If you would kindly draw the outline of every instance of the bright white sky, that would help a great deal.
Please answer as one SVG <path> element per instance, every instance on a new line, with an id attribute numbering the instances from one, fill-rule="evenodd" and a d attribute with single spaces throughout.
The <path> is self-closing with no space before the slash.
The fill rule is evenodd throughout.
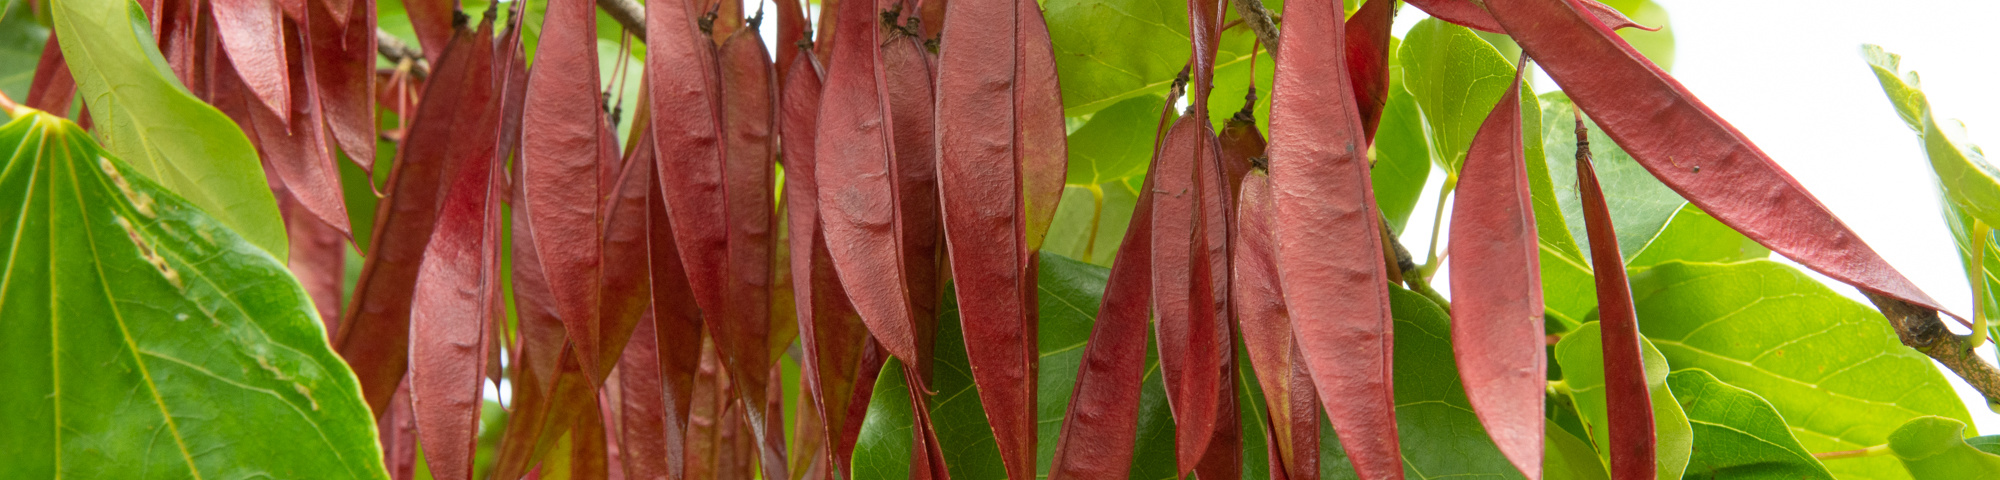
<path id="1" fill-rule="evenodd" d="M 1678 48 L 1673 74 L 1691 91 L 1760 146 L 1919 287 L 1950 308 L 1969 314 L 1972 299 L 1948 229 L 1943 221 L 1934 180 L 1916 136 L 1898 118 L 1859 52 L 1862 43 L 1874 43 L 1903 56 L 1903 68 L 1920 72 L 1925 91 L 1940 119 L 1962 119 L 1970 133 L 1959 141 L 2000 146 L 2000 89 L 1993 85 L 2000 72 L 2000 34 L 1984 23 L 2000 16 L 2000 3 L 1976 0 L 1817 0 L 1656 0 L 1670 12 Z M 1948 372 L 1982 433 L 2000 433 L 2000 415 L 1986 409 L 1980 395 Z M 1429 224 L 1411 221 L 1404 243 L 1418 249 L 1429 239 Z M 1426 16 L 1406 7 L 1397 20 L 1399 33 Z M 1435 202 L 1428 194 L 1416 211 L 1430 212 Z M 1854 289 L 1837 285 L 1836 290 L 1865 302 Z M 1991 362 L 1994 349 L 1985 346 L 1980 352 Z M 1536 84 L 1545 87 L 1555 83 L 1543 75 Z"/>
<path id="2" fill-rule="evenodd" d="M 1922 289 L 1950 308 L 1970 314 L 1973 299 L 1941 212 L 1929 165 L 1913 133 L 1899 120 L 1858 51 L 1862 43 L 1874 43 L 1903 56 L 1904 69 L 1919 71 L 1925 91 L 1939 119 L 1962 119 L 1970 133 L 1959 141 L 2000 147 L 2000 90 L 1994 87 L 2000 72 L 2000 35 L 1990 26 L 1991 19 L 2000 18 L 2000 3 L 1977 0 L 1904 0 L 1893 2 L 1854 0 L 1799 1 L 1661 0 L 1672 16 L 1678 47 L 1674 73 L 1687 87 L 1756 142 Z M 1984 408 L 1980 396 L 1949 373 L 1982 433 L 2000 433 L 2000 415 Z M 1980 349 L 1993 362 L 1993 348 Z"/>
<path id="3" fill-rule="evenodd" d="M 1925 91 L 1940 119 L 1962 119 L 1970 134 L 1959 141 L 2000 147 L 2000 87 L 2000 34 L 1989 23 L 2000 16 L 2000 3 L 1987 0 L 1816 0 L 1658 0 L 1670 13 L 1678 47 L 1673 74 L 1716 112 L 1742 130 L 1923 290 L 1953 309 L 1970 313 L 1972 300 L 1948 230 L 1943 221 L 1932 173 L 1914 134 L 1899 120 L 1859 52 L 1862 43 L 1875 43 L 1903 56 L 1904 69 L 1920 71 Z M 1986 409 L 1977 393 L 1947 372 L 1969 407 L 1980 432 L 2000 433 L 2000 415 Z M 1404 244 L 1421 249 L 1430 236 L 1428 222 L 1412 222 L 1404 236 Z M 1426 16 L 1414 8 L 1404 8 L 1396 21 L 1399 34 Z M 1416 212 L 1431 212 L 1436 200 L 1428 195 Z M 766 38 L 775 38 L 775 21 L 764 24 Z M 1839 285 L 1835 289 L 1860 300 L 1854 289 Z M 1554 85 L 1545 75 L 1536 85 Z M 1980 350 L 1992 362 L 1993 348 Z"/>

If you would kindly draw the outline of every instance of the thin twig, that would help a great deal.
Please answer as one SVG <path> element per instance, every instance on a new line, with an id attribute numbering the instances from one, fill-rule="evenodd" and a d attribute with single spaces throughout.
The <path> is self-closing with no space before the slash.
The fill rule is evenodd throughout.
<path id="1" fill-rule="evenodd" d="M 422 51 L 412 47 L 405 43 L 399 38 L 385 31 L 378 29 L 376 33 L 377 47 L 378 54 L 393 63 L 399 63 L 404 60 L 410 60 L 412 65 L 411 71 L 419 77 L 427 78 L 429 73 L 427 63 Z"/>
<path id="2" fill-rule="evenodd" d="M 1231 4 L 1235 7 L 1236 12 L 1246 26 L 1251 29 L 1258 39 L 1275 58 L 1279 52 L 1280 39 L 1276 25 L 1270 13 L 1265 8 L 1261 0 L 1231 0 Z"/>
<path id="3" fill-rule="evenodd" d="M 645 34 L 645 10 L 636 0 L 596 0 L 597 6 L 605 12 L 642 43 L 646 41 Z"/>
<path id="4" fill-rule="evenodd" d="M 636 0 L 596 0 L 596 4 L 635 38 L 641 42 L 645 41 L 645 10 Z M 392 63 L 406 58 L 415 60 L 414 73 L 420 77 L 427 77 L 429 72 L 421 50 L 412 47 L 397 37 L 385 31 L 378 29 L 376 33 L 378 46 L 378 53 Z"/>
<path id="5" fill-rule="evenodd" d="M 2000 404 L 2000 369 L 1979 358 L 1964 337 L 1950 333 L 1940 319 L 1938 312 L 1897 299 L 1863 291 L 1866 296 L 1880 309 L 1896 332 L 1902 343 L 1938 361 L 1977 390 L 1987 399 L 1989 408 Z"/>

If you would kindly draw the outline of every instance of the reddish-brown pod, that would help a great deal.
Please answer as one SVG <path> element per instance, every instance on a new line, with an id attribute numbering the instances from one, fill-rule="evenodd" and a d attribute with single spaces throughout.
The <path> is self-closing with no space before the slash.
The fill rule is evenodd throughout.
<path id="1" fill-rule="evenodd" d="M 1291 480 L 1318 479 L 1317 455 L 1298 452 L 1317 452 L 1319 407 L 1293 337 L 1290 315 L 1285 306 L 1278 274 L 1271 195 L 1268 176 L 1259 170 L 1245 176 L 1238 199 L 1233 252 L 1235 260 L 1232 286 L 1233 302 L 1244 345 L 1258 382 L 1263 389 L 1274 437 L 1271 450 Z"/>
<path id="2" fill-rule="evenodd" d="M 658 360 L 660 351 L 653 315 L 649 309 L 636 326 L 631 340 L 624 350 L 616 369 L 619 387 L 617 417 L 618 441 L 621 469 L 627 478 L 653 479 L 681 477 L 668 468 L 669 457 L 679 457 L 682 452 L 670 450 L 668 446 L 678 446 L 678 441 L 669 441 L 669 413 L 662 393 L 665 389 Z"/>
<path id="3" fill-rule="evenodd" d="M 329 335 L 336 331 L 340 317 L 345 277 L 347 237 L 337 230 L 303 211 L 289 192 L 277 192 L 289 242 L 289 257 L 287 267 L 308 293 Z"/>
<path id="4" fill-rule="evenodd" d="M 1656 478 L 1656 441 L 1653 411 L 1643 363 L 1642 346 L 1630 289 L 1611 217 L 1589 155 L 1587 131 L 1582 116 L 1576 118 L 1578 141 L 1577 170 L 1578 186 L 1589 240 L 1598 301 L 1606 401 L 1609 408 L 1609 455 L 1613 478 L 1620 480 L 1640 480 Z"/>
<path id="5" fill-rule="evenodd" d="M 1449 258 L 1453 296 L 1451 334 L 1455 357 L 1471 406 L 1502 453 L 1528 478 L 1541 477 L 1547 360 L 1543 340 L 1543 310 L 1537 237 L 1522 141 L 1519 82 L 1520 71 L 1486 119 L 1472 141 L 1454 203 L 1449 239 L 1455 253 Z"/>
<path id="6" fill-rule="evenodd" d="M 805 2 L 811 0 L 780 0 L 774 2 L 777 9 L 777 35 L 773 46 L 776 54 L 774 65 L 777 71 L 775 78 L 782 82 L 789 77 L 789 70 L 795 66 L 794 57 L 803 52 L 809 53 L 811 28 L 805 15 Z"/>
<path id="7" fill-rule="evenodd" d="M 1271 116 L 1270 171 L 1281 288 L 1293 321 L 1293 331 L 1328 415 L 1361 479 L 1403 478 L 1392 390 L 1393 326 L 1377 211 L 1370 187 L 1365 139 L 1346 65 L 1342 1 L 1289 4 L 1283 34 L 1285 50 L 1278 56 Z"/>
<path id="8" fill-rule="evenodd" d="M 500 179 L 497 155 L 497 118 L 490 113 L 486 116 L 493 126 L 483 137 L 460 138 L 459 141 L 486 143 L 489 155 L 455 158 L 438 217 L 438 227 L 424 253 L 411 314 L 411 394 L 418 431 L 431 474 L 440 479 L 472 479 L 485 366 L 492 345 L 487 330 L 495 302 L 500 302 Z M 473 43 L 474 55 L 490 56 L 491 48 Z M 490 26 L 476 35 L 489 36 Z"/>
<path id="9" fill-rule="evenodd" d="M 218 62 L 211 76 L 214 95 L 212 101 L 232 116 L 254 142 L 265 160 L 303 211 L 335 229 L 345 238 L 350 229 L 334 153 L 328 144 L 322 116 L 314 77 L 311 41 L 297 23 L 288 20 L 283 22 L 285 35 L 284 53 L 298 60 L 278 67 L 286 69 L 292 110 L 274 116 L 256 100 L 245 76 L 225 62 Z"/>
<path id="10" fill-rule="evenodd" d="M 1097 314 L 1078 369 L 1076 385 L 1069 401 L 1048 476 L 1052 480 L 1112 478 L 1128 478 L 1132 462 L 1138 412 L 1146 362 L 1146 328 L 1151 310 L 1151 236 L 1143 233 L 1150 232 L 1154 197 L 1153 176 L 1148 176 L 1140 188 L 1128 229 L 1113 262 Z M 1159 167 L 1157 155 L 1148 170 Z"/>
<path id="11" fill-rule="evenodd" d="M 788 226 L 790 257 L 797 318 L 804 356 L 801 367 L 805 388 L 810 393 L 833 464 L 828 467 L 844 472 L 849 470 L 851 449 L 841 449 L 840 435 L 860 419 L 850 416 L 848 408 L 853 397 L 868 333 L 837 277 L 827 246 L 818 204 L 815 141 L 823 75 L 815 58 L 801 45 L 784 80 L 781 101 L 781 127 Z"/>
<path id="12" fill-rule="evenodd" d="M 1206 204 L 1211 203 L 1202 170 L 1216 168 L 1219 156 L 1215 138 L 1205 121 L 1191 115 L 1175 122 L 1168 131 L 1149 177 L 1155 191 L 1151 214 L 1151 292 L 1161 370 L 1176 428 L 1176 458 L 1180 474 L 1190 471 L 1203 455 L 1216 428 L 1219 386 L 1224 342 L 1216 342 L 1218 322 L 1207 218 Z"/>
<path id="13" fill-rule="evenodd" d="M 425 101 L 419 104 L 409 124 L 409 140 L 402 143 L 389 179 L 387 196 L 379 204 L 367 259 L 333 344 L 357 375 L 372 411 L 383 412 L 408 368 L 411 295 L 414 290 L 424 251 L 435 226 L 448 160 L 488 146 L 460 140 L 494 127 L 481 123 L 487 111 L 501 108 L 493 92 L 494 74 L 492 63 L 478 59 L 489 56 L 492 48 L 468 30 L 455 37 L 451 55 L 441 55 L 425 88 Z"/>
<path id="14" fill-rule="evenodd" d="M 1267 143 L 1265 138 L 1255 125 L 1254 112 L 1255 103 L 1253 90 L 1252 96 L 1246 97 L 1245 106 L 1225 123 L 1225 127 L 1218 133 L 1222 165 L 1230 191 L 1237 192 L 1235 201 L 1240 201 L 1243 183 L 1255 164 L 1264 160 Z"/>
<path id="15" fill-rule="evenodd" d="M 1349 20 L 1347 33 L 1347 58 L 1357 105 L 1363 125 L 1364 135 L 1372 141 L 1381 117 L 1389 92 L 1390 78 L 1388 65 L 1393 23 L 1397 8 L 1394 0 L 1372 0 L 1363 4 Z"/>
<path id="16" fill-rule="evenodd" d="M 938 74 L 937 143 L 938 178 L 946 234 L 972 374 L 1009 476 L 1022 479 L 1034 475 L 1036 445 L 1037 299 L 1035 273 L 1037 232 L 1061 191 L 1059 175 L 1049 189 L 1048 172 L 1060 175 L 1066 168 L 1060 98 L 1052 68 L 1050 44 L 1037 7 L 1031 0 L 959 0 L 943 14 L 952 39 L 940 49 Z"/>
<path id="17" fill-rule="evenodd" d="M 1936 310 L 1944 309 L 1895 269 L 1748 138 L 1705 105 L 1675 79 L 1569 0 L 1488 0 L 1487 7 L 1520 45 L 1615 142 L 1662 182 L 1717 219 L 1776 252 L 1818 272 L 1861 289 Z"/>
<path id="18" fill-rule="evenodd" d="M 379 442 L 383 450 L 385 466 L 392 480 L 414 480 L 415 465 L 418 461 L 417 452 L 416 426 L 409 397 L 409 384 L 407 378 L 394 393 L 387 411 L 376 421 L 379 434 Z"/>
<path id="19" fill-rule="evenodd" d="M 764 461 L 759 462 L 767 478 L 780 478 L 784 476 L 783 434 L 767 435 L 772 417 L 783 413 L 766 411 L 764 399 L 767 395 L 767 373 L 770 368 L 771 304 L 773 244 L 776 235 L 774 222 L 776 143 L 776 85 L 768 50 L 755 29 L 739 29 L 722 43 L 718 58 L 721 68 L 724 147 L 724 200 L 728 215 L 726 304 L 721 315 L 705 316 L 707 327 L 741 398 L 750 435 L 756 438 Z"/>
<path id="20" fill-rule="evenodd" d="M 442 53 L 444 42 L 450 36 L 457 4 L 451 0 L 406 0 L 404 4 L 411 26 L 426 59 L 435 64 Z"/>
<path id="21" fill-rule="evenodd" d="M 77 85 L 66 64 L 56 35 L 51 31 L 32 78 L 28 95 L 22 104 L 26 106 L 54 114 L 66 116 L 69 112 L 69 107 L 75 96 Z"/>
<path id="22" fill-rule="evenodd" d="M 658 162 L 656 172 L 678 254 L 694 298 L 704 317 L 724 317 L 727 303 L 729 222 L 719 220 L 729 218 L 724 191 L 724 149 L 720 71 L 713 42 L 697 25 L 697 20 L 706 10 L 682 1 L 654 1 L 647 9 L 647 86 L 651 112 L 664 112 L 650 120 Z"/>
<path id="23" fill-rule="evenodd" d="M 375 15 L 361 15 L 350 29 L 347 22 L 348 9 L 356 5 L 368 12 L 374 12 L 374 1 L 360 0 L 352 4 L 338 0 L 309 0 L 310 15 L 306 22 L 310 47 L 310 57 L 318 99 L 317 108 L 325 118 L 326 126 L 338 147 L 347 154 L 348 159 L 366 170 L 372 170 L 376 154 L 374 78 L 377 42 L 374 32 Z"/>
<path id="24" fill-rule="evenodd" d="M 913 0 L 879 0 L 876 7 L 883 12 L 902 12 L 900 27 L 884 24 L 878 26 L 881 77 L 885 103 L 891 124 L 891 174 L 896 184 L 896 215 L 911 314 L 915 356 L 906 364 L 915 368 L 917 385 L 928 384 L 931 368 L 930 356 L 935 334 L 937 310 L 942 299 L 943 267 L 945 248 L 939 201 L 933 58 L 916 35 L 919 11 Z"/>
<path id="25" fill-rule="evenodd" d="M 556 0 L 549 4 L 534 67 L 529 71 L 523 114 L 520 178 L 525 188 L 525 205 L 529 227 L 558 312 L 586 376 L 594 380 L 610 367 L 599 363 L 604 340 L 599 322 L 603 247 L 600 240 L 603 217 L 599 200 L 610 187 L 602 184 L 602 141 L 604 112 L 600 110 L 595 7 L 585 0 Z"/>
<path id="26" fill-rule="evenodd" d="M 889 91 L 883 81 L 882 38 L 872 1 L 848 0 L 841 4 L 838 34 L 844 40 L 835 49 L 825 82 L 815 143 L 815 165 L 819 204 L 829 253 L 858 313 L 887 353 L 902 359 L 919 358 L 915 314 L 904 256 L 904 223 L 901 215 L 893 130 L 889 112 Z"/>
<path id="27" fill-rule="evenodd" d="M 1472 0 L 1415 0 L 1407 2 L 1432 16 L 1449 22 L 1470 28 L 1493 33 L 1508 33 L 1494 15 L 1489 14 L 1491 7 Z M 1625 28 L 1637 28 L 1645 30 L 1657 30 L 1657 27 L 1646 27 L 1630 19 L 1614 7 L 1609 6 L 1595 0 L 1576 0 L 1583 10 L 1603 24 L 1614 30 Z"/>
<path id="28" fill-rule="evenodd" d="M 649 267 L 651 271 L 652 309 L 655 324 L 654 339 L 659 351 L 657 360 L 661 375 L 667 417 L 665 446 L 669 478 L 684 478 L 689 409 L 694 397 L 695 376 L 700 367 L 703 333 L 701 313 L 674 242 L 675 235 L 657 182 L 649 183 L 648 202 L 649 222 Z M 654 162 L 648 147 L 642 147 L 631 162 Z M 641 145 L 651 146 L 651 138 L 644 138 Z M 648 175 L 658 176 L 649 170 Z"/>
<path id="29" fill-rule="evenodd" d="M 263 108 L 267 108 L 267 113 L 286 119 L 292 111 L 292 97 L 288 73 L 285 36 L 282 29 L 283 16 L 275 0 L 217 0 L 207 9 L 213 17 L 216 31 L 230 62 Z M 452 32 L 448 29 L 444 33 L 448 37 Z"/>
<path id="30" fill-rule="evenodd" d="M 1223 381 L 1219 382 L 1220 394 L 1216 432 L 1206 452 L 1195 468 L 1195 478 L 1217 480 L 1241 480 L 1244 463 L 1243 459 L 1242 414 L 1239 399 L 1235 394 L 1240 380 L 1235 369 L 1234 355 L 1224 359 L 1225 370 Z"/>

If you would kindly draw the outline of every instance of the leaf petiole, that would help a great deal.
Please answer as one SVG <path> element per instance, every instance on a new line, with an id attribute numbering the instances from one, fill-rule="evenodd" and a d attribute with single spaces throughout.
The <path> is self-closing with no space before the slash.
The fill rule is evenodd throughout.
<path id="1" fill-rule="evenodd" d="M 1888 445 L 1883 444 L 1860 449 L 1840 451 L 1814 453 L 1813 457 L 1820 460 L 1824 460 L 1871 457 L 1881 455 L 1890 451 Z"/>

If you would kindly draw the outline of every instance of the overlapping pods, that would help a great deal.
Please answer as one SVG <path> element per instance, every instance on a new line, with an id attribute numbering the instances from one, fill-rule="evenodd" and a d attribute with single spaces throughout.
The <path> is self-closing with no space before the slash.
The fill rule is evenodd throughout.
<path id="1" fill-rule="evenodd" d="M 1361 479 L 1402 478 L 1392 394 L 1393 321 L 1390 310 L 1379 220 L 1369 182 L 1365 138 L 1346 63 L 1342 2 L 1304 2 L 1288 5 L 1283 35 L 1285 48 L 1278 57 L 1271 116 L 1271 182 L 1281 288 L 1293 320 L 1293 330 L 1330 420 L 1341 438 L 1366 438 L 1374 441 L 1342 444 Z"/>
<path id="2" fill-rule="evenodd" d="M 1066 164 L 1065 131 L 1052 48 L 1040 10 L 1033 0 L 958 0 L 944 12 L 948 37 L 938 59 L 937 157 L 944 228 L 972 372 L 1009 476 L 1025 479 L 1035 474 L 1038 375 L 1036 252 L 1061 195 Z"/>

